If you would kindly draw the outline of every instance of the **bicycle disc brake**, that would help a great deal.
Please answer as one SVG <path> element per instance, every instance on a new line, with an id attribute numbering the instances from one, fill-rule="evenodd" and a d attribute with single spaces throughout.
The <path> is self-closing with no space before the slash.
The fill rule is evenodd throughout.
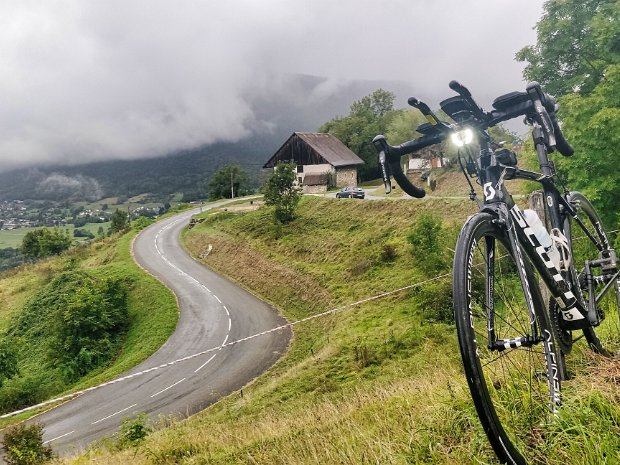
<path id="1" fill-rule="evenodd" d="M 561 323 L 562 317 L 559 306 L 555 299 L 552 296 L 549 301 L 549 312 L 551 316 L 552 324 L 555 331 L 556 342 L 563 354 L 568 355 L 572 351 L 573 343 L 572 332 L 561 327 Z"/>

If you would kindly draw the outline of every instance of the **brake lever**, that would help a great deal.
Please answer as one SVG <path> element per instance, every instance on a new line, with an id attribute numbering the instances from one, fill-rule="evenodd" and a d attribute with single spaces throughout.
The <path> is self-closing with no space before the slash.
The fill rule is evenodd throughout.
<path id="1" fill-rule="evenodd" d="M 386 163 L 386 158 L 385 151 L 379 151 L 379 161 L 385 189 L 385 193 L 387 194 L 391 193 L 392 188 L 391 181 L 391 177 L 392 175 L 390 165 Z"/>
<path id="2" fill-rule="evenodd" d="M 388 194 L 392 191 L 391 179 L 392 174 L 390 166 L 387 162 L 386 152 L 387 148 L 387 143 L 383 135 L 378 135 L 373 139 L 373 143 L 378 153 L 378 159 L 385 188 L 385 193 Z"/>
<path id="3" fill-rule="evenodd" d="M 550 151 L 554 151 L 556 148 L 556 139 L 552 119 L 545 105 L 545 97 L 540 86 L 537 82 L 532 82 L 527 85 L 526 90 L 534 106 L 537 117 L 544 131 L 547 145 L 550 147 Z"/>

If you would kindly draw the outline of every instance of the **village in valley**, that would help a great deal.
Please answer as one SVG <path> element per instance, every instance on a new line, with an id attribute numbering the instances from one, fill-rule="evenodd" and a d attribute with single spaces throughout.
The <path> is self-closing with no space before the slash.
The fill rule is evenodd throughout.
<path id="1" fill-rule="evenodd" d="M 4 200 L 0 202 L 0 229 L 7 230 L 35 227 L 47 227 L 64 226 L 67 222 L 67 210 L 58 207 L 48 202 L 43 202 L 15 200 Z"/>
<path id="2" fill-rule="evenodd" d="M 12 200 L 8 201 L 0 201 L 0 229 L 9 231 L 24 228 L 55 227 L 63 227 L 72 224 L 76 227 L 83 226 L 88 223 L 104 223 L 110 221 L 111 212 L 98 209 L 86 209 L 83 207 L 72 207 L 66 204 L 61 205 L 55 202 L 47 201 Z"/>

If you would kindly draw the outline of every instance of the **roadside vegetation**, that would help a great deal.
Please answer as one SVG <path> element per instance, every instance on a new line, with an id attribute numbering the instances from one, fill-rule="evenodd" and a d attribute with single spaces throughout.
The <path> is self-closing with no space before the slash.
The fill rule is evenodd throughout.
<path id="1" fill-rule="evenodd" d="M 6 366 L 0 381 L 0 412 L 5 413 L 40 402 L 49 398 L 110 379 L 142 361 L 162 345 L 175 328 L 177 317 L 177 306 L 173 294 L 154 278 L 143 272 L 133 260 L 130 253 L 131 243 L 137 232 L 148 220 L 134 221 L 134 229 L 97 240 L 89 245 L 76 246 L 59 256 L 22 266 L 0 274 L 0 366 Z M 0 421 L 0 428 L 4 425 L 13 420 Z"/>
<path id="2" fill-rule="evenodd" d="M 419 201 L 387 200 L 377 201 L 337 200 L 306 196 L 300 202 L 295 220 L 279 227 L 273 223 L 270 208 L 210 211 L 200 215 L 205 219 L 185 234 L 185 244 L 196 258 L 211 245 L 213 250 L 204 260 L 207 265 L 227 275 L 273 304 L 292 322 L 333 309 L 325 315 L 294 326 L 294 338 L 289 352 L 267 375 L 188 420 L 150 434 L 141 445 L 124 451 L 91 451 L 78 462 L 158 464 L 186 463 L 225 464 L 280 463 L 284 464 L 371 463 L 496 464 L 472 404 L 463 373 L 452 319 L 450 274 L 452 250 L 460 225 L 476 208 L 471 201 L 455 198 L 432 198 Z M 548 463 L 600 463 L 601 457 L 615 457 L 620 444 L 620 399 L 617 394 L 618 368 L 581 347 L 570 357 L 577 376 L 565 385 L 565 405 L 555 433 L 557 439 Z M 406 287 L 380 299 L 354 305 L 348 304 Z M 442 182 L 449 182 L 456 173 L 447 173 Z M 581 461 L 568 461 L 569 454 Z"/>

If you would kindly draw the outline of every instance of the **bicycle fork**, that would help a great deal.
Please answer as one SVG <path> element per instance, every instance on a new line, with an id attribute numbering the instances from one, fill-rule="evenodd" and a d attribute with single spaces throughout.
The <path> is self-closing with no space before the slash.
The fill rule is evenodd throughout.
<path id="1" fill-rule="evenodd" d="M 486 273 L 488 277 L 485 290 L 487 306 L 488 338 L 488 346 L 490 350 L 500 351 L 522 347 L 530 347 L 543 341 L 543 337 L 539 333 L 536 321 L 535 305 L 526 272 L 521 249 L 514 227 L 505 205 L 499 204 L 497 211 L 499 215 L 498 221 L 508 232 L 511 250 L 516 262 L 520 279 L 525 296 L 531 330 L 531 334 L 511 339 L 497 339 L 494 328 L 495 317 L 493 300 L 495 279 L 494 273 L 495 265 L 495 241 L 487 241 L 485 262 L 487 268 Z"/>

